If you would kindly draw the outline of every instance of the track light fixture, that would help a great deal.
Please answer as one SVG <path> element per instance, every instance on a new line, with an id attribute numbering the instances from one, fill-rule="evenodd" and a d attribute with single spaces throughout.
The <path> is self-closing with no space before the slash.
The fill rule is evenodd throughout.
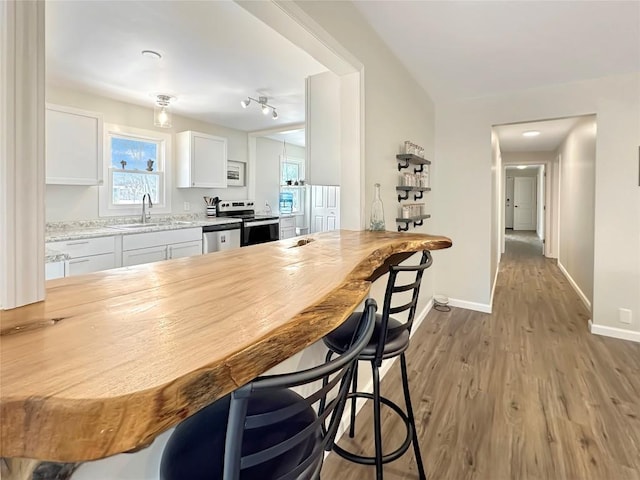
<path id="1" fill-rule="evenodd" d="M 261 108 L 262 113 L 266 116 L 269 112 L 270 108 L 272 112 L 272 117 L 274 120 L 278 118 L 278 113 L 277 115 L 276 107 L 268 104 L 268 98 L 265 96 L 259 96 L 258 100 L 252 97 L 247 97 L 247 99 L 240 102 L 240 103 L 243 108 L 247 108 L 250 105 L 251 101 L 256 102 Z"/>

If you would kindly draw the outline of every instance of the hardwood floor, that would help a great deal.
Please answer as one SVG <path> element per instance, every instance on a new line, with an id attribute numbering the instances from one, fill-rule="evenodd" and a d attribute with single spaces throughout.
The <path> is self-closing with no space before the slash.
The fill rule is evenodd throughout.
<path id="1" fill-rule="evenodd" d="M 541 256 L 535 241 L 525 235 L 515 234 L 509 241 L 500 268 L 492 315 L 453 308 L 450 313 L 431 311 L 413 338 L 408 357 L 412 396 L 427 476 L 431 479 L 446 480 L 481 479 L 640 480 L 640 344 L 592 335 L 587 330 L 588 313 L 554 262 Z M 322 479 L 354 480 L 374 477 L 374 467 L 353 464 L 332 453 L 325 462 Z M 343 438 L 339 444 L 371 454 L 373 450 L 370 428 L 373 416 L 366 406 L 357 417 L 356 439 Z M 385 466 L 385 479 L 417 479 L 415 461 L 411 450 L 397 461 Z M 393 416 L 383 409 L 383 437 L 390 445 L 385 450 L 397 445 L 404 434 Z M 382 393 L 397 402 L 401 402 L 399 365 L 394 365 L 383 381 Z"/>

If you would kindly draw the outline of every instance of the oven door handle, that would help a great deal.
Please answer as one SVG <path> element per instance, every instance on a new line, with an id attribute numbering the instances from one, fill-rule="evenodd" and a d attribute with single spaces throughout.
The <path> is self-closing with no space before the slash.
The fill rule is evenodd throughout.
<path id="1" fill-rule="evenodd" d="M 263 220 L 259 221 L 254 221 L 246 222 L 245 220 L 245 227 L 251 227 L 267 225 L 277 225 L 279 222 L 279 220 Z"/>

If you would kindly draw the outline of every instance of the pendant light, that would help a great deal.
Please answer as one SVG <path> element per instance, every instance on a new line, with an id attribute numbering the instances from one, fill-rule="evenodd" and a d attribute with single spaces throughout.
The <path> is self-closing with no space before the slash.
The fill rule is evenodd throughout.
<path id="1" fill-rule="evenodd" d="M 158 127 L 165 128 L 171 128 L 172 124 L 172 117 L 170 109 L 170 102 L 175 98 L 168 95 L 158 94 L 156 102 L 154 109 L 154 125 Z"/>

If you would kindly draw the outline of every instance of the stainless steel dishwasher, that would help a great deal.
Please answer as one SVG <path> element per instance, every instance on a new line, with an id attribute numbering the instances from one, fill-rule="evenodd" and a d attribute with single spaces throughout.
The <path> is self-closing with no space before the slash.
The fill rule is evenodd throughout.
<path id="1" fill-rule="evenodd" d="M 241 222 L 233 223 L 203 226 L 202 246 L 203 254 L 219 251 L 229 250 L 235 248 L 240 248 L 241 244 Z"/>

